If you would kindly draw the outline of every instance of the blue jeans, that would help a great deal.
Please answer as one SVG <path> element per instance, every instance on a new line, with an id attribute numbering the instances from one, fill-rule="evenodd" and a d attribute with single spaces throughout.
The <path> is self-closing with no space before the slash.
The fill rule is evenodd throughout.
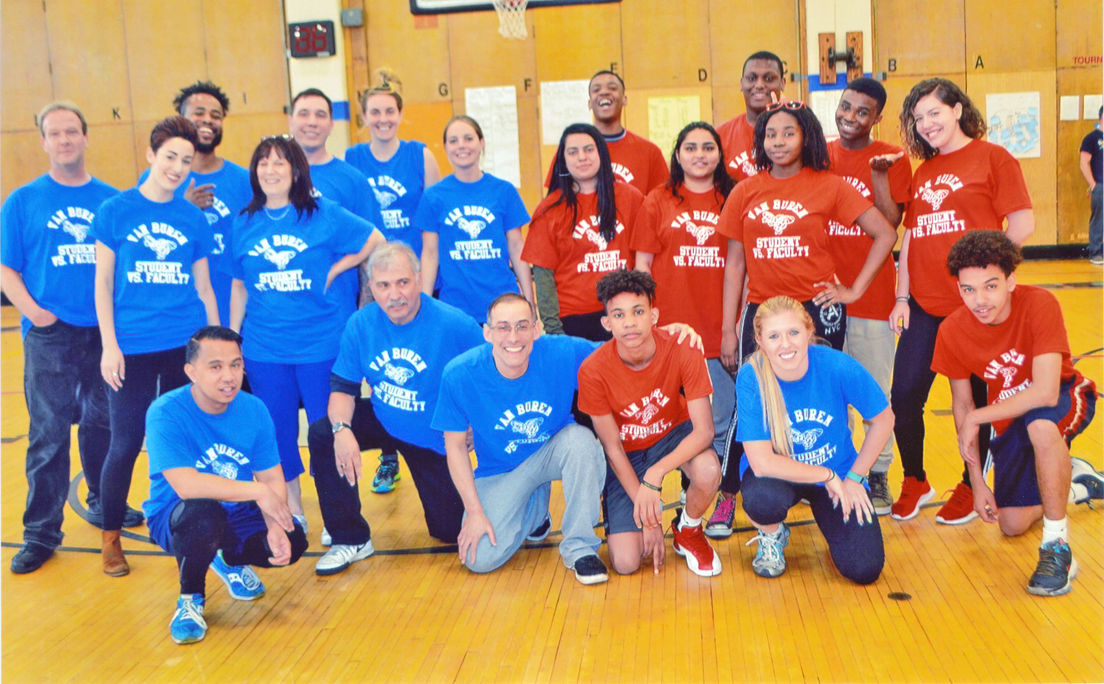
<path id="1" fill-rule="evenodd" d="M 26 456 L 27 499 L 23 520 L 25 542 L 56 548 L 62 541 L 63 512 L 68 490 L 70 467 L 71 424 L 78 422 L 78 447 L 91 501 L 99 496 L 100 476 L 110 441 L 110 433 L 105 385 L 100 375 L 101 344 L 98 329 L 94 327 L 76 327 L 59 320 L 48 327 L 30 327 L 24 340 L 24 393 L 29 416 L 29 440 Z"/>
<path id="2" fill-rule="evenodd" d="M 1098 182 L 1090 194 L 1091 211 L 1089 229 L 1089 243 L 1088 252 L 1090 258 L 1104 256 L 1104 216 L 1102 210 L 1102 200 L 1104 200 L 1104 184 Z"/>
<path id="3" fill-rule="evenodd" d="M 142 354 L 124 355 L 125 379 L 119 391 L 107 389 L 111 431 L 110 447 L 101 475 L 101 486 L 104 530 L 121 530 L 127 497 L 130 488 L 134 467 L 145 436 L 145 419 L 147 410 L 157 396 L 188 383 L 188 379 L 184 372 L 185 354 L 184 346 L 167 350 Z"/>

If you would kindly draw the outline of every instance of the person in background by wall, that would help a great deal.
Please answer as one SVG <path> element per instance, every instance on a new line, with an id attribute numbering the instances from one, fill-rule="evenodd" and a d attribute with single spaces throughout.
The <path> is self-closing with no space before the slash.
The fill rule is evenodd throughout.
<path id="1" fill-rule="evenodd" d="M 70 425 L 77 418 L 79 451 L 88 493 L 89 520 L 102 523 L 99 478 L 110 441 L 106 391 L 99 377 L 100 342 L 94 308 L 95 244 L 87 239 L 95 213 L 102 202 L 119 191 L 91 176 L 84 166 L 88 141 L 87 122 L 82 112 L 73 103 L 55 102 L 46 105 L 37 116 L 44 151 L 49 159 L 50 171 L 15 191 L 3 203 L 0 260 L 0 287 L 20 313 L 24 358 L 24 394 L 30 420 L 26 455 L 27 499 L 23 517 L 24 545 L 12 560 L 11 570 L 19 575 L 37 570 L 61 543 L 63 515 L 69 485 Z M 142 514 L 128 506 L 122 523 L 129 528 L 142 523 Z"/>
<path id="2" fill-rule="evenodd" d="M 784 66 L 780 57 L 770 51 L 758 51 L 749 56 L 743 65 L 740 85 L 745 104 L 745 112 L 716 127 L 726 156 L 724 161 L 728 174 L 738 182 L 756 174 L 759 170 L 756 164 L 754 149 L 754 129 L 758 118 L 772 102 L 780 99 L 784 84 Z"/>
<path id="3" fill-rule="evenodd" d="M 1101 184 L 1102 178 L 1102 146 L 1104 146 L 1104 132 L 1100 129 L 1104 123 L 1104 106 L 1098 112 L 1098 121 L 1093 130 L 1082 141 L 1079 153 L 1079 168 L 1088 186 L 1091 209 L 1089 228 L 1089 237 L 1088 254 L 1090 262 L 1095 265 L 1104 265 L 1104 214 L 1102 214 L 1102 199 L 1104 199 L 1104 188 Z"/>

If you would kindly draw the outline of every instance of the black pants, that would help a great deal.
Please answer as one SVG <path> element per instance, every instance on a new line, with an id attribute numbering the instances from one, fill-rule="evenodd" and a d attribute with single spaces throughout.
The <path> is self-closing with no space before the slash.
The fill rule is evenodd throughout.
<path id="1" fill-rule="evenodd" d="M 601 318 L 606 314 L 603 309 L 592 313 L 561 316 L 561 321 L 563 328 L 564 334 L 600 342 L 611 339 L 613 335 L 601 325 Z"/>
<path id="2" fill-rule="evenodd" d="M 910 324 L 901 334 L 896 352 L 891 390 L 891 407 L 895 416 L 894 432 L 905 476 L 910 476 L 922 481 L 926 479 L 924 468 L 924 442 L 925 436 L 924 407 L 936 375 L 931 366 L 938 328 L 943 319 L 925 312 L 916 301 L 909 298 Z M 987 405 L 987 392 L 985 383 L 979 377 L 971 376 L 971 384 L 975 406 L 982 407 Z M 987 424 L 980 426 L 978 442 L 981 459 L 985 458 L 989 448 L 990 428 Z M 969 473 L 964 467 L 963 482 L 969 484 Z"/>
<path id="3" fill-rule="evenodd" d="M 273 567 L 268 559 L 274 554 L 267 543 L 267 533 L 262 520 L 259 528 L 254 522 L 244 528 L 252 531 L 243 540 L 238 533 L 241 528 L 231 522 L 226 510 L 220 502 L 212 499 L 187 499 L 179 502 L 170 514 L 169 526 L 172 536 L 172 550 L 177 559 L 182 594 L 204 594 L 206 573 L 217 552 L 221 549 L 226 563 L 230 565 L 251 565 L 261 567 Z M 304 531 L 296 521 L 294 531 L 287 534 L 292 550 L 290 563 L 295 563 L 305 551 L 308 545 Z M 246 511 L 246 515 L 262 516 L 258 507 L 250 502 L 254 511 Z"/>
<path id="4" fill-rule="evenodd" d="M 463 503 L 450 476 L 445 456 L 434 451 L 398 440 L 388 434 L 375 416 L 370 399 L 357 399 L 351 423 L 351 428 L 361 450 L 395 445 L 406 461 L 422 504 L 427 528 L 431 536 L 447 543 L 456 543 L 464 513 Z M 314 422 L 308 432 L 311 467 L 325 526 L 335 544 L 359 545 L 371 539 L 371 528 L 361 513 L 359 485 L 350 486 L 347 480 L 339 474 L 336 467 L 331 421 L 326 417 Z"/>

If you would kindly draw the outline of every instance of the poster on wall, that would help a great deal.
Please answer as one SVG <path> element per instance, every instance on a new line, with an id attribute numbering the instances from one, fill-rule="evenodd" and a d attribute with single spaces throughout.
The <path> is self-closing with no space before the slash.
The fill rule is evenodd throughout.
<path id="1" fill-rule="evenodd" d="M 673 147 L 679 133 L 686 123 L 701 120 L 701 110 L 700 97 L 696 95 L 689 96 L 648 97 L 649 126 L 648 137 L 654 143 L 667 155 Z"/>
<path id="2" fill-rule="evenodd" d="M 521 187 L 518 119 L 515 87 L 511 86 L 472 88 L 465 89 L 465 112 L 479 123 L 484 132 L 485 146 L 481 167 L 484 171 L 510 182 L 517 188 Z"/>
<path id="3" fill-rule="evenodd" d="M 592 118 L 588 105 L 589 80 L 574 80 L 570 81 L 541 81 L 540 86 L 540 109 L 543 145 L 558 145 L 564 128 L 573 123 L 592 123 Z"/>
<path id="4" fill-rule="evenodd" d="M 1041 156 L 1040 128 L 1040 95 L 1038 91 L 1014 93 L 991 93 L 986 96 L 986 120 L 988 140 L 1005 148 L 1016 158 L 1037 158 Z"/>

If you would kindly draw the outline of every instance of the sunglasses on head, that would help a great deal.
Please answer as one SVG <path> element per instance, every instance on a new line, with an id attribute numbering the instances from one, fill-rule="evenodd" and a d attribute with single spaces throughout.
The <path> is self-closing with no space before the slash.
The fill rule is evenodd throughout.
<path id="1" fill-rule="evenodd" d="M 804 109 L 806 106 L 804 102 L 796 100 L 790 100 L 788 101 L 781 101 L 773 103 L 766 108 L 766 112 L 773 112 L 785 108 L 785 109 L 794 111 Z"/>

